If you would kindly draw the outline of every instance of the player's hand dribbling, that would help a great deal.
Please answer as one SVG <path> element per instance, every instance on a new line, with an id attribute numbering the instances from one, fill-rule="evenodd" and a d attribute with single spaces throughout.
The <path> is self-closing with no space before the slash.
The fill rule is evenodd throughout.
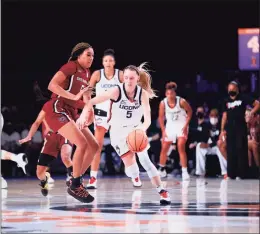
<path id="1" fill-rule="evenodd" d="M 20 145 L 21 144 L 26 143 L 26 142 L 31 141 L 31 137 L 28 136 L 18 141 Z"/>

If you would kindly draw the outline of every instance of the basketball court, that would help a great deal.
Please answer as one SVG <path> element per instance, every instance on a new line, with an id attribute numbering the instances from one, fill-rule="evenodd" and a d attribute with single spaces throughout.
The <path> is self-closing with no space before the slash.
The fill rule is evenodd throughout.
<path id="1" fill-rule="evenodd" d="M 131 181 L 125 177 L 105 177 L 98 180 L 98 189 L 89 191 L 97 199 L 91 204 L 83 204 L 66 194 L 65 178 L 55 178 L 55 182 L 52 187 L 47 198 L 41 195 L 39 183 L 36 179 L 7 179 L 9 188 L 2 190 L 2 233 L 9 233 L 133 233 L 211 233 L 259 233 L 259 218 L 260 214 L 259 203 L 259 180 L 242 180 L 202 179 L 192 178 L 190 182 L 183 182 L 170 176 L 164 181 L 172 198 L 172 205 L 162 207 L 159 203 L 159 196 L 146 175 L 140 175 L 144 185 L 139 189 L 133 188 Z"/>

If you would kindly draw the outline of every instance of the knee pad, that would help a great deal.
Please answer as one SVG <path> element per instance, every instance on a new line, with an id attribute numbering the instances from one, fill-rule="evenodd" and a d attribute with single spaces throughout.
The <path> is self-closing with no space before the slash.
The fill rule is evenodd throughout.
<path id="1" fill-rule="evenodd" d="M 125 173 L 128 177 L 133 178 L 139 177 L 139 168 L 136 162 L 135 163 L 128 167 L 125 167 Z"/>
<path id="2" fill-rule="evenodd" d="M 158 171 L 154 165 L 151 161 L 147 152 L 146 150 L 145 152 L 143 152 L 137 153 L 139 160 L 139 161 L 143 167 L 146 171 L 150 179 L 151 178 L 152 178 L 159 175 Z"/>
<path id="3" fill-rule="evenodd" d="M 55 157 L 50 155 L 41 153 L 39 157 L 38 164 L 36 165 L 44 166 L 48 167 L 51 162 L 56 159 Z"/>

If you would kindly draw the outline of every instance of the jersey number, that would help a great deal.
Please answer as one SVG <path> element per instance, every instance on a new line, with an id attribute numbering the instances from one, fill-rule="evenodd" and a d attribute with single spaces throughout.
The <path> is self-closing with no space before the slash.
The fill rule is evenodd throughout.
<path id="1" fill-rule="evenodd" d="M 172 117 L 173 122 L 174 121 L 178 120 L 178 114 L 173 114 Z"/>
<path id="2" fill-rule="evenodd" d="M 131 118 L 132 116 L 132 111 L 127 111 L 126 116 L 127 118 Z"/>

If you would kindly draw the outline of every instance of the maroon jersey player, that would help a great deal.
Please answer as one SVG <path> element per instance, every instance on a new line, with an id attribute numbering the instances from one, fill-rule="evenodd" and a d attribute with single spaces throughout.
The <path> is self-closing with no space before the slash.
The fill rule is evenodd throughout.
<path id="1" fill-rule="evenodd" d="M 81 182 L 81 176 L 86 170 L 89 167 L 98 148 L 98 144 L 90 130 L 86 127 L 82 127 L 82 123 L 87 121 L 87 119 L 82 122 L 82 118 L 76 123 L 78 102 L 83 96 L 83 100 L 85 103 L 89 99 L 91 94 L 87 86 L 90 77 L 89 70 L 92 64 L 94 56 L 93 48 L 87 43 L 79 43 L 73 48 L 69 62 L 63 66 L 61 68 L 54 76 L 50 82 L 48 88 L 51 91 L 55 94 L 50 102 L 46 111 L 46 121 L 52 130 L 56 131 L 71 142 L 77 146 L 73 158 L 73 176 L 70 187 L 67 190 L 70 195 L 82 202 L 92 202 L 94 199 L 85 189 Z M 90 110 L 84 107 L 83 113 Z M 89 116 L 84 114 L 81 116 Z"/>

